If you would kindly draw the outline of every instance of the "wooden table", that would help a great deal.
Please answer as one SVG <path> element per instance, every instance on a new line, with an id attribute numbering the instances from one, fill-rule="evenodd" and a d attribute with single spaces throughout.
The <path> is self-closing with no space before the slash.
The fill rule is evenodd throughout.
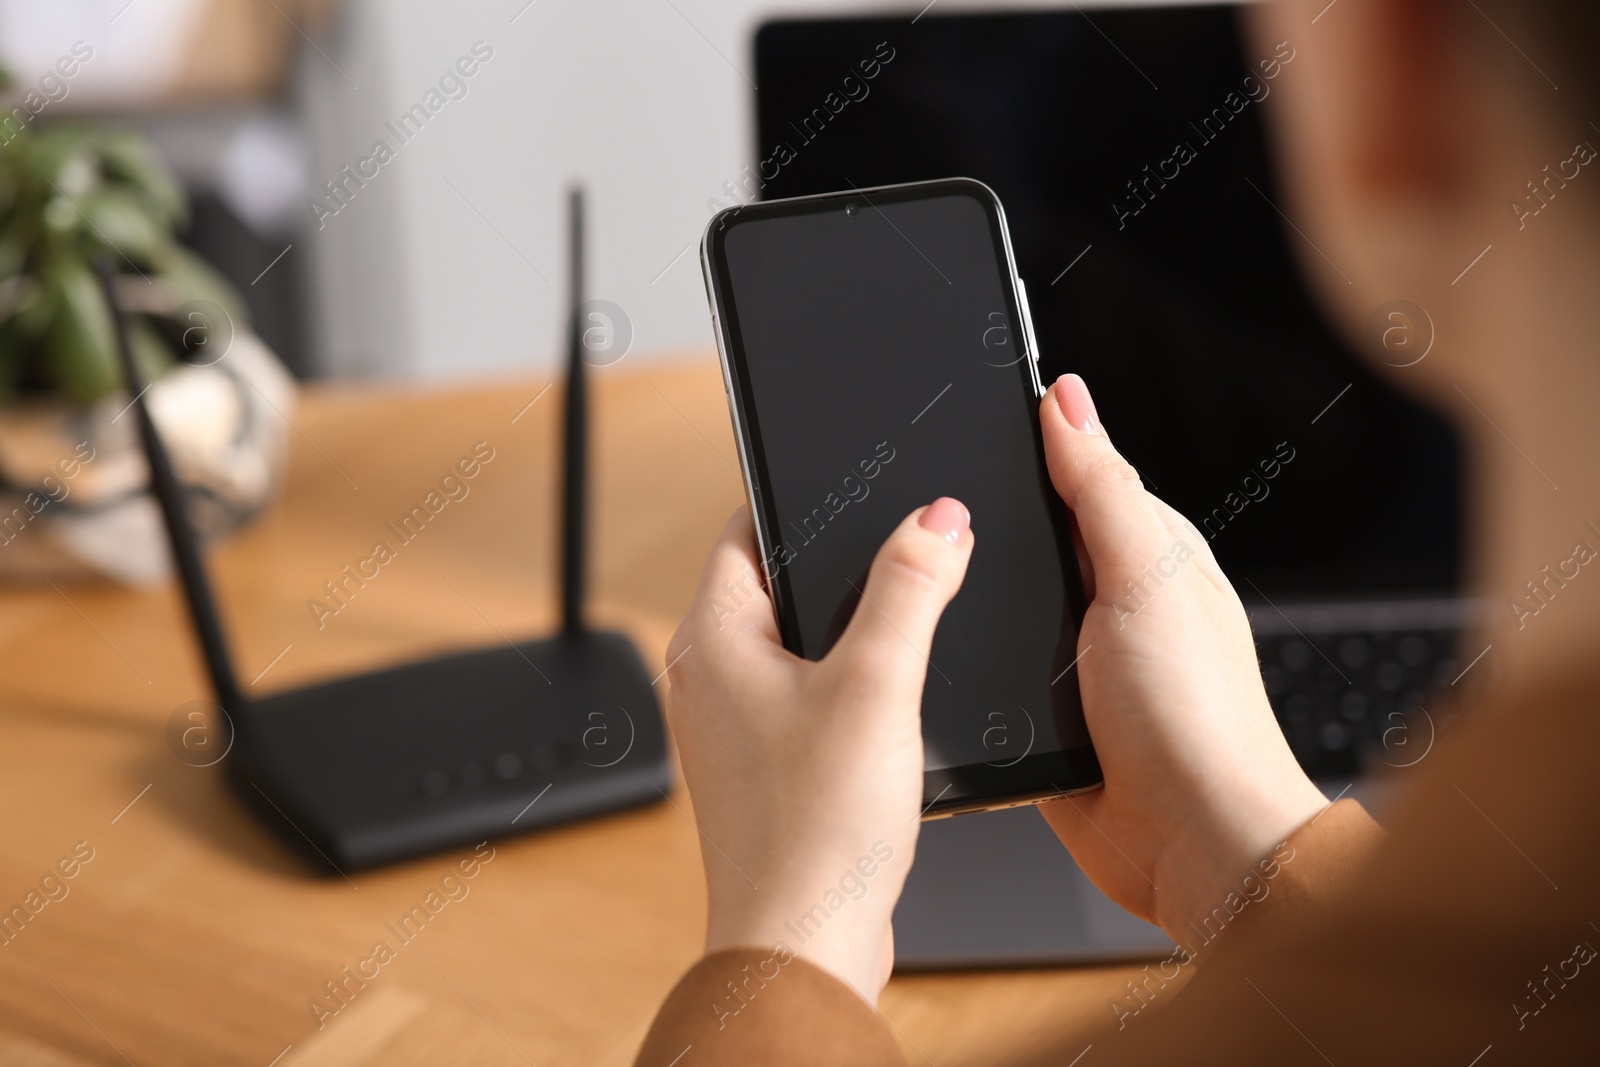
<path id="1" fill-rule="evenodd" d="M 308 1003 L 470 850 L 356 875 L 355 884 L 313 876 L 237 805 L 217 769 L 194 769 L 173 756 L 164 737 L 169 716 L 184 702 L 208 695 L 185 617 L 173 588 L 145 592 L 89 584 L 0 589 L 0 813 L 0 909 L 9 912 L 78 841 L 94 856 L 0 953 L 0 1064 L 320 1065 L 325 1064 L 628 1064 L 664 993 L 697 954 L 704 928 L 698 844 L 681 788 L 671 804 L 496 844 L 495 858 L 456 900 L 320 1030 Z M 561 390 L 531 381 L 459 390 L 333 386 L 309 389 L 295 413 L 287 491 L 265 515 L 210 554 L 240 672 L 259 692 L 548 630 L 554 623 L 555 476 Z M 698 352 L 672 363 L 626 363 L 594 373 L 593 619 L 631 634 L 654 670 L 691 594 L 705 550 L 742 496 L 720 377 L 714 362 Z M 892 982 L 881 1003 L 915 1063 L 984 1063 L 1049 1026 L 1104 1018 L 1125 967 L 910 977 Z M 470 490 L 319 631 L 306 603 L 481 439 L 496 453 Z"/>

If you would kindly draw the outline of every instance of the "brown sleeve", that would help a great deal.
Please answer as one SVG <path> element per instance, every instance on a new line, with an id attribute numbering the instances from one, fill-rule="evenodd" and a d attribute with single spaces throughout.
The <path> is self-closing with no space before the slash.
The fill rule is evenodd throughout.
<path id="1" fill-rule="evenodd" d="M 797 957 L 754 948 L 725 950 L 701 959 L 678 983 L 659 1012 L 636 1062 L 639 1067 L 656 1067 L 759 1063 L 776 1066 L 805 1063 L 902 1066 L 905 1062 L 884 1019 L 843 983 Z M 1275 855 L 1271 891 L 1250 905 L 1263 921 L 1268 914 L 1313 906 L 1346 882 L 1372 852 L 1383 833 L 1359 805 L 1347 800 L 1338 802 L 1298 832 Z M 1201 954 L 1198 942 L 1188 948 L 1193 958 Z"/>
<path id="2" fill-rule="evenodd" d="M 885 1021 L 850 988 L 826 972 L 784 951 L 741 948 L 719 951 L 701 959 L 679 981 L 659 1011 L 636 1060 L 636 1067 L 706 1067 L 710 1065 L 747 1065 L 826 1064 L 853 1067 L 902 1067 L 906 1064 Z"/>

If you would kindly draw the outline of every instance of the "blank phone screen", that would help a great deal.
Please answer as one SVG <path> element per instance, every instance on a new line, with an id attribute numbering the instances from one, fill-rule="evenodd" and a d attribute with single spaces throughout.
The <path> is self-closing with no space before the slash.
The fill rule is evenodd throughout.
<path id="1" fill-rule="evenodd" d="M 968 506 L 977 540 L 968 576 L 940 622 L 928 661 L 923 713 L 926 768 L 1010 767 L 1027 758 L 1088 746 L 1074 666 L 1083 607 L 1068 514 L 1047 480 L 1037 422 L 1037 379 L 1025 343 L 998 211 L 986 189 L 973 183 L 949 182 L 914 192 L 869 192 L 807 204 L 746 209 L 714 229 L 712 256 L 721 265 L 727 333 L 758 509 L 764 517 L 763 562 L 788 647 L 801 656 L 820 660 L 838 640 L 854 613 L 877 610 L 864 596 L 868 569 L 885 538 L 911 511 L 946 495 Z"/>

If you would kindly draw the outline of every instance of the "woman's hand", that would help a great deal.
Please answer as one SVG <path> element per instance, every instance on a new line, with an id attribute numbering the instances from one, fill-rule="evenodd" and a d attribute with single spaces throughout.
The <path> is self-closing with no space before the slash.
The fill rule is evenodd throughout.
<path id="1" fill-rule="evenodd" d="M 880 550 L 848 630 L 823 661 L 811 664 L 784 651 L 760 577 L 749 517 L 738 511 L 713 550 L 694 604 L 668 648 L 671 683 L 666 706 L 698 817 L 709 896 L 707 949 L 782 944 L 840 977 L 874 1003 L 893 965 L 890 919 L 907 875 L 917 835 L 922 776 L 920 705 L 933 629 L 963 577 L 974 544 L 965 507 L 946 497 L 906 519 Z M 1140 477 L 1109 444 L 1082 379 L 1067 375 L 1053 386 L 1039 406 L 1047 459 L 1054 486 L 1074 513 L 1091 604 L 1080 635 L 1077 667 L 1088 723 L 1105 776 L 1104 790 L 1043 805 L 1045 816 L 1092 880 L 1116 902 L 1179 937 L 1189 921 L 1220 903 L 1254 863 L 1326 804 L 1290 753 L 1267 702 L 1244 609 L 1193 524 L 1144 491 Z"/>
<path id="2" fill-rule="evenodd" d="M 1183 941 L 1186 924 L 1219 904 L 1256 862 L 1327 803 L 1300 768 L 1282 736 L 1264 691 L 1248 621 L 1239 600 L 1195 526 L 1144 489 L 1141 478 L 1108 441 L 1082 379 L 1068 374 L 1052 385 L 1039 408 L 1052 483 L 1074 514 L 1081 538 L 1080 555 L 1091 603 L 1080 634 L 1077 669 L 1089 729 L 1104 773 L 1104 790 L 1043 805 L 1044 815 L 1089 877 L 1113 900 Z"/>
<path id="3" fill-rule="evenodd" d="M 671 687 L 665 704 L 695 808 L 708 884 L 707 953 L 729 947 L 782 945 L 841 978 L 874 1004 L 892 968 L 891 916 L 910 867 L 918 833 L 923 769 L 920 709 L 928 655 L 937 621 L 963 580 L 974 543 L 966 507 L 947 497 L 911 514 L 880 548 L 846 632 L 820 663 L 803 660 L 783 649 L 770 602 L 762 587 L 750 518 L 744 509 L 736 512 L 710 555 L 694 604 L 667 649 Z"/>

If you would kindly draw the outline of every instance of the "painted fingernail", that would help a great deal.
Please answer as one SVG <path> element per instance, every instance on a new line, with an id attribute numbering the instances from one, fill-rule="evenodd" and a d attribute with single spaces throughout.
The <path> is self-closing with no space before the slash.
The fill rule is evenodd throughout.
<path id="1" fill-rule="evenodd" d="M 1101 432 L 1093 400 L 1083 379 L 1078 374 L 1064 374 L 1056 382 L 1054 388 L 1056 400 L 1069 424 L 1078 430 L 1090 434 L 1097 434 Z"/>
<path id="2" fill-rule="evenodd" d="M 959 545 L 970 527 L 970 512 L 961 502 L 949 497 L 941 497 L 926 508 L 919 519 L 919 525 L 938 534 L 953 545 Z"/>

